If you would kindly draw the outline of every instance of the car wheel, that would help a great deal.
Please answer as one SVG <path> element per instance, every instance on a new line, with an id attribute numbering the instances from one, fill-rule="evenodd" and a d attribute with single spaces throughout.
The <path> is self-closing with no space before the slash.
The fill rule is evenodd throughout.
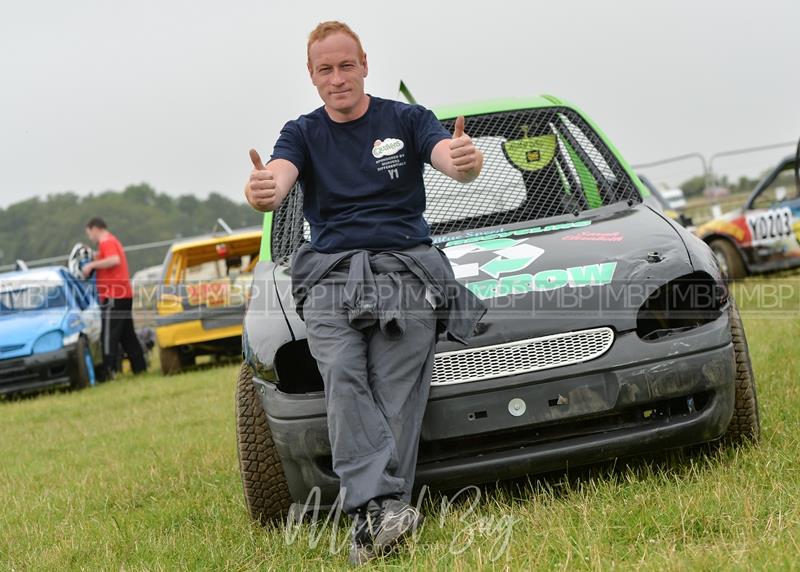
<path id="1" fill-rule="evenodd" d="M 747 442 L 757 442 L 760 435 L 760 422 L 756 392 L 755 380 L 750 359 L 748 345 L 738 309 L 735 302 L 731 300 L 730 314 L 731 332 L 735 356 L 735 400 L 733 416 L 724 436 L 724 440 L 732 444 L 737 444 Z"/>
<path id="2" fill-rule="evenodd" d="M 732 280 L 736 280 L 744 277 L 746 273 L 743 260 L 735 246 L 726 239 L 716 239 L 711 241 L 709 245 L 714 253 L 716 259 L 724 277 Z"/>
<path id="3" fill-rule="evenodd" d="M 185 368 L 194 366 L 196 362 L 196 356 L 192 353 L 184 351 L 179 351 L 179 356 L 181 367 Z"/>
<path id="4" fill-rule="evenodd" d="M 179 349 L 175 347 L 171 347 L 167 348 L 159 348 L 159 352 L 162 375 L 173 375 L 181 372 L 182 368 L 182 364 L 181 355 Z"/>
<path id="5" fill-rule="evenodd" d="M 237 449 L 241 476 L 246 504 L 251 518 L 263 525 L 283 518 L 288 512 L 291 505 L 291 498 L 280 458 L 274 444 L 267 418 L 253 382 L 253 372 L 249 365 L 242 363 L 236 390 Z"/>
<path id="6" fill-rule="evenodd" d="M 94 365 L 88 345 L 84 337 L 79 337 L 74 355 L 70 367 L 70 387 L 75 390 L 82 389 L 96 383 Z"/>

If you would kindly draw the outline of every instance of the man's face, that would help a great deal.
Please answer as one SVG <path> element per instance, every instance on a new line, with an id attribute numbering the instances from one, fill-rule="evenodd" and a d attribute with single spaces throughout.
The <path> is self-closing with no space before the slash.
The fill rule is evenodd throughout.
<path id="1" fill-rule="evenodd" d="M 315 42 L 310 46 L 308 67 L 312 81 L 326 106 L 340 113 L 345 114 L 354 109 L 364 96 L 364 79 L 368 72 L 366 56 L 359 54 L 358 45 L 354 39 L 343 33 L 335 33 L 319 41 Z"/>
<path id="2" fill-rule="evenodd" d="M 99 228 L 90 227 L 86 227 L 85 231 L 87 236 L 90 241 L 96 244 L 98 241 Z"/>

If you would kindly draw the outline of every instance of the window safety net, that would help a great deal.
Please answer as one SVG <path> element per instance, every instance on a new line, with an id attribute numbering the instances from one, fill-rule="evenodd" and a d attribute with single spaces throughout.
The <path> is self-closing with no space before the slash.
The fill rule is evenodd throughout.
<path id="1" fill-rule="evenodd" d="M 424 176 L 427 198 L 425 217 L 433 236 L 535 220 L 583 211 L 622 201 L 632 204 L 642 200 L 638 190 L 614 156 L 591 127 L 573 110 L 559 107 L 503 112 L 467 117 L 465 130 L 484 155 L 484 165 L 480 176 L 469 184 L 460 184 L 426 164 Z M 286 261 L 302 242 L 309 239 L 309 228 L 302 215 L 302 190 L 299 185 L 292 190 L 274 216 L 272 231 L 272 253 L 274 261 Z M 452 133 L 455 120 L 446 120 L 441 123 Z"/>

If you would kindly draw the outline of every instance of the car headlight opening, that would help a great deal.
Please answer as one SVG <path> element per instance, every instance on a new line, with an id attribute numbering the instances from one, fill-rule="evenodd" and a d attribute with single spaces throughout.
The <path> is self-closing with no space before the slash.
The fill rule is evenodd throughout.
<path id="1" fill-rule="evenodd" d="M 725 285 L 717 282 L 706 272 L 695 272 L 671 280 L 654 291 L 639 308 L 637 315 L 637 335 L 645 341 L 655 341 L 696 328 L 716 320 L 720 317 L 722 308 L 727 301 L 728 295 Z"/>
<path id="2" fill-rule="evenodd" d="M 33 353 L 42 353 L 55 351 L 63 347 L 63 335 L 61 331 L 51 331 L 40 336 L 33 345 Z"/>

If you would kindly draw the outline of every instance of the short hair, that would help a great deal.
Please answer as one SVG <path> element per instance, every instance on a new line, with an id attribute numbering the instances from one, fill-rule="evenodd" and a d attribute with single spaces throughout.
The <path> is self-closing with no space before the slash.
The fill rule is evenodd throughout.
<path id="1" fill-rule="evenodd" d="M 107 226 L 105 222 L 102 218 L 98 217 L 92 217 L 86 224 L 86 228 L 97 228 L 105 230 Z"/>
<path id="2" fill-rule="evenodd" d="M 342 22 L 333 20 L 335 21 L 327 21 L 319 23 L 313 31 L 309 35 L 307 47 L 307 55 L 309 65 L 310 63 L 310 46 L 315 42 L 320 41 L 335 33 L 343 33 L 354 39 L 357 45 L 360 58 L 363 60 L 365 54 L 359 36 L 346 24 Z"/>

